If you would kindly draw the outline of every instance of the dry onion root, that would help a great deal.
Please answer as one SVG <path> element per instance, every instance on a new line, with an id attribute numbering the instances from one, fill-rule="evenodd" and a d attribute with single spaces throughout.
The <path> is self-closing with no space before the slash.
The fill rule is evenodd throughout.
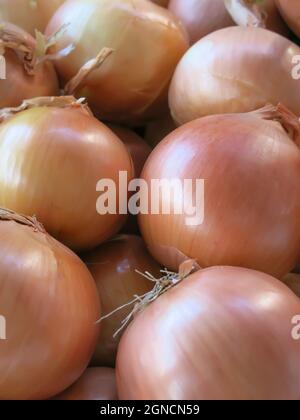
<path id="1" fill-rule="evenodd" d="M 97 213 L 96 204 L 100 195 L 97 191 L 97 183 L 103 179 L 109 179 L 119 186 L 119 171 L 127 172 L 129 182 L 134 176 L 132 160 L 123 143 L 112 131 L 94 117 L 82 99 L 78 100 L 72 97 L 44 97 L 25 101 L 20 107 L 0 110 L 0 187 L 0 205 L 24 214 L 36 214 L 50 234 L 73 249 L 78 250 L 90 249 L 106 240 L 119 231 L 127 217 L 118 212 L 102 215 Z M 10 178 L 8 183 L 7 174 Z"/>
<path id="2" fill-rule="evenodd" d="M 97 291 L 93 279 L 82 261 L 70 250 L 47 234 L 45 230 L 35 217 L 28 217 L 0 208 L 0 235 L 1 239 L 0 256 L 0 301 L 1 315 L 6 319 L 7 341 L 1 341 L 0 350 L 0 368 L 1 372 L 0 391 L 0 399 L 47 399 L 62 391 L 73 383 L 84 371 L 94 350 L 99 330 L 95 323 L 101 313 Z"/>

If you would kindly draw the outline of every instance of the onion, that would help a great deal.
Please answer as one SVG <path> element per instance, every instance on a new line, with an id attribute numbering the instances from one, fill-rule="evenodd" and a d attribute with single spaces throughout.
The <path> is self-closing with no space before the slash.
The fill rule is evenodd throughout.
<path id="1" fill-rule="evenodd" d="M 275 0 L 278 8 L 283 17 L 290 28 L 294 33 L 300 37 L 300 4 L 298 0 Z"/>
<path id="2" fill-rule="evenodd" d="M 292 273 L 290 273 L 283 278 L 283 282 L 300 298 L 300 274 Z"/>
<path id="3" fill-rule="evenodd" d="M 281 106 L 277 108 L 270 106 L 256 112 L 245 114 L 217 115 L 196 120 L 177 129 L 158 145 L 149 158 L 143 170 L 142 177 L 150 185 L 152 179 L 171 181 L 177 179 L 181 182 L 170 195 L 163 192 L 159 195 L 160 214 L 139 214 L 139 221 L 142 234 L 151 253 L 162 265 L 177 271 L 183 255 L 196 260 L 201 267 L 224 265 L 240 266 L 265 272 L 279 278 L 291 271 L 298 261 L 300 245 L 300 183 L 300 135 L 298 119 Z M 190 197 L 182 192 L 185 180 L 192 180 L 192 203 L 186 200 Z M 204 180 L 204 203 L 200 188 L 196 194 L 196 179 Z M 185 210 L 176 215 L 174 209 L 184 210 L 188 205 L 195 221 Z M 290 131 L 291 138 L 282 126 L 276 120 L 281 120 L 285 128 Z M 169 207 L 168 214 L 163 214 L 162 209 Z M 143 203 L 147 192 L 143 189 L 142 194 Z M 204 221 L 202 222 L 202 206 L 204 206 Z M 150 210 L 153 203 L 150 196 Z"/>
<path id="4" fill-rule="evenodd" d="M 148 143 L 152 146 L 154 147 L 169 134 L 173 131 L 175 130 L 176 126 L 171 116 L 169 115 L 168 115 L 158 120 L 154 120 L 154 121 L 148 123 L 146 127 L 145 138 Z"/>
<path id="5" fill-rule="evenodd" d="M 7 117 L 0 125 L 0 205 L 21 213 L 36 215 L 51 235 L 76 250 L 80 250 L 94 247 L 117 233 L 126 219 L 117 209 L 116 214 L 99 215 L 96 210 L 96 203 L 101 194 L 96 191 L 97 183 L 103 179 L 109 179 L 115 182 L 118 192 L 119 182 L 119 171 L 126 171 L 129 181 L 133 176 L 132 161 L 124 145 L 107 127 L 92 116 L 87 107 L 79 101 L 75 102 L 74 98 L 63 98 L 42 98 L 26 102 L 18 110 L 3 110 L 0 117 Z"/>
<path id="6" fill-rule="evenodd" d="M 4 0 L 0 0 L 0 20 L 8 21 L 19 26 L 33 35 L 35 30 L 44 31 L 48 22 L 54 13 L 65 0 Z"/>
<path id="7" fill-rule="evenodd" d="M 0 302 L 1 314 L 6 320 L 7 341 L 1 341 L 0 350 L 0 399 L 43 399 L 52 397 L 73 383 L 82 373 L 86 367 L 94 350 L 98 332 L 96 324 L 100 312 L 99 301 L 93 279 L 85 266 L 75 254 L 47 234 L 36 219 L 22 216 L 0 209 L 0 235 L 1 239 L 0 258 Z"/>
<path id="8" fill-rule="evenodd" d="M 170 0 L 169 5 L 169 9 L 173 14 L 179 18 L 186 28 L 190 37 L 191 44 L 193 44 L 206 35 L 219 29 L 234 25 L 234 23 L 227 11 L 224 5 L 224 0 Z"/>
<path id="9" fill-rule="evenodd" d="M 149 254 L 141 238 L 137 236 L 129 235 L 123 235 L 115 238 L 83 257 L 88 267 L 96 282 L 102 306 L 102 311 L 104 315 L 108 314 L 131 301 L 136 294 L 143 295 L 153 287 L 153 284 L 135 271 L 150 272 L 155 275 L 159 273 L 159 266 Z M 125 308 L 101 322 L 101 332 L 98 341 L 97 347 L 93 357 L 92 364 L 95 366 L 114 366 L 120 335 L 114 338 L 114 335 L 119 328 L 122 320 L 128 315 L 129 310 Z"/>
<path id="10" fill-rule="evenodd" d="M 135 170 L 135 177 L 139 177 L 146 161 L 151 152 L 150 146 L 137 134 L 133 131 L 124 127 L 119 126 L 111 124 L 108 124 L 108 126 L 122 141 L 125 145 L 132 158 Z"/>
<path id="11" fill-rule="evenodd" d="M 99 400 L 117 400 L 117 394 L 115 380 L 115 373 L 113 369 L 105 368 L 88 368 L 75 384 L 59 395 L 54 399 L 59 400 Z"/>
<path id="12" fill-rule="evenodd" d="M 54 50 L 61 49 L 70 44 L 74 44 L 76 48 L 68 57 L 57 61 L 56 66 L 59 73 L 66 83 L 75 76 L 83 65 L 95 57 L 103 47 L 113 48 L 114 52 L 99 69 L 92 72 L 82 80 L 75 92 L 77 96 L 85 96 L 88 100 L 89 104 L 99 117 L 110 121 L 121 122 L 136 122 L 156 115 L 160 115 L 162 107 L 166 107 L 167 91 L 172 75 L 179 60 L 188 47 L 186 35 L 182 27 L 168 11 L 146 0 L 73 0 L 65 3 L 54 16 L 47 29 L 48 34 L 55 32 L 65 23 L 70 22 L 65 31 L 57 41 Z"/>
<path id="13" fill-rule="evenodd" d="M 120 399 L 155 400 L 252 399 L 300 399 L 300 341 L 292 339 L 292 318 L 300 313 L 300 301 L 290 290 L 280 282 L 262 273 L 239 268 L 224 267 L 207 269 L 196 273 L 187 278 L 180 284 L 160 297 L 143 312 L 138 315 L 121 340 L 117 362 L 117 384 Z"/>
<path id="14" fill-rule="evenodd" d="M 25 99 L 29 99 L 35 96 L 49 96 L 58 94 L 59 90 L 57 77 L 53 65 L 49 62 L 39 62 L 36 53 L 37 44 L 36 40 L 27 33 L 14 25 L 6 23 L 1 23 L 0 32 L 0 51 L 2 46 L 4 49 L 4 58 L 5 62 L 4 75 L 5 79 L 0 80 L 0 108 L 17 106 Z M 1 60 L 1 69 L 3 64 Z"/>
<path id="15" fill-rule="evenodd" d="M 300 48 L 287 39 L 279 35 L 261 28 L 251 28 L 234 27 L 221 30 L 209 35 L 197 43 L 188 51 L 179 64 L 176 71 L 171 85 L 169 98 L 172 115 L 179 125 L 202 116 L 225 113 L 250 111 L 263 106 L 269 102 L 275 105 L 280 101 L 296 114 L 300 114 L 300 82 L 292 77 L 295 64 L 293 60 L 295 55 L 300 55 Z"/>

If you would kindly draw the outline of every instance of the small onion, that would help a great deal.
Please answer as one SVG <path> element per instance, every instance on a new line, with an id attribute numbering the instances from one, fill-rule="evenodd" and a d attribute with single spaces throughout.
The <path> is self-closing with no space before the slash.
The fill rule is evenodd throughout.
<path id="1" fill-rule="evenodd" d="M 15 114 L 13 110 L 2 111 L 2 115 L 9 115 L 0 126 L 0 205 L 24 214 L 35 214 L 51 235 L 76 250 L 92 248 L 117 233 L 126 219 L 117 209 L 116 214 L 99 215 L 96 210 L 96 203 L 101 194 L 96 191 L 97 183 L 103 179 L 109 179 L 115 182 L 117 192 L 119 185 L 119 171 L 127 172 L 128 180 L 132 179 L 134 170 L 131 159 L 124 145 L 112 131 L 91 115 L 88 108 L 71 98 L 43 98 L 27 102 L 20 109 L 26 109 Z"/>
<path id="2" fill-rule="evenodd" d="M 38 63 L 35 56 L 35 52 L 37 44 L 35 39 L 25 31 L 11 24 L 4 23 L 0 24 L 0 46 L 3 45 L 4 49 L 4 58 L 5 62 L 3 78 L 0 82 L 0 108 L 18 106 L 23 100 L 41 96 L 52 96 L 59 93 L 59 88 L 56 73 L 52 63 L 46 61 Z M 3 63 L 1 60 L 1 69 L 3 69 Z"/>
<path id="3" fill-rule="evenodd" d="M 99 401 L 104 400 L 117 400 L 117 393 L 115 379 L 115 372 L 113 369 L 105 368 L 88 368 L 80 378 L 69 388 L 55 398 L 55 400 L 95 400 Z"/>
<path id="4" fill-rule="evenodd" d="M 133 235 L 123 235 L 115 238 L 83 257 L 86 264 L 95 280 L 102 305 L 102 311 L 105 316 L 125 304 L 133 300 L 135 295 L 143 295 L 152 289 L 153 284 L 134 270 L 138 270 L 143 273 L 147 271 L 154 275 L 159 275 L 159 266 L 149 254 L 141 238 Z M 124 320 L 132 308 L 128 307 L 123 309 L 111 316 L 101 322 L 101 330 L 96 350 L 93 357 L 92 364 L 95 366 L 105 366 L 114 367 L 116 356 L 120 335 L 115 338 L 113 336 L 120 327 L 122 319 Z"/>
<path id="5" fill-rule="evenodd" d="M 70 22 L 64 32 L 57 41 L 53 51 L 60 50 L 72 43 L 76 48 L 68 57 L 57 60 L 56 67 L 64 82 L 69 82 L 78 72 L 83 65 L 95 58 L 105 46 L 114 50 L 99 69 L 93 71 L 84 79 L 75 91 L 76 95 L 86 97 L 93 110 L 99 117 L 110 121 L 121 122 L 136 122 L 160 114 L 162 108 L 166 107 L 168 87 L 176 66 L 188 46 L 187 36 L 184 30 L 171 13 L 147 0 L 69 0 L 57 12 L 52 19 L 47 29 L 48 34 L 55 32 L 65 23 Z"/>
<path id="6" fill-rule="evenodd" d="M 179 18 L 186 28 L 190 38 L 191 44 L 193 44 L 208 34 L 222 28 L 235 25 L 233 21 L 226 9 L 224 5 L 224 0 L 170 0 L 168 8 L 173 14 Z"/>
<path id="7" fill-rule="evenodd" d="M 275 0 L 278 8 L 283 17 L 290 28 L 294 33 L 300 37 L 300 2 L 297 0 Z"/>
<path id="8" fill-rule="evenodd" d="M 6 320 L 6 340 L 0 340 L 0 399 L 44 399 L 52 397 L 72 384 L 80 376 L 87 366 L 94 350 L 99 330 L 96 321 L 100 314 L 99 300 L 93 279 L 81 260 L 73 253 L 46 233 L 36 220 L 25 217 L 0 209 L 0 235 L 1 239 L 0 258 L 0 306 L 1 314 Z"/>
<path id="9" fill-rule="evenodd" d="M 265 274 L 240 268 L 222 267 L 200 271 L 188 277 L 180 284 L 163 295 L 136 317 L 123 336 L 119 347 L 117 363 L 117 386 L 120 399 L 149 400 L 234 400 L 238 399 L 253 400 L 276 400 L 283 399 L 300 400 L 300 341 L 292 338 L 292 318 L 300 313 L 300 301 L 284 284 Z"/>
<path id="10" fill-rule="evenodd" d="M 2 20 L 7 21 L 19 26 L 33 35 L 35 34 L 35 30 L 44 31 L 50 19 L 56 10 L 63 4 L 65 0 L 0 0 L 0 21 Z"/>
<path id="11" fill-rule="evenodd" d="M 176 271 L 183 255 L 196 260 L 201 267 L 207 267 L 219 265 L 230 265 L 250 268 L 265 272 L 279 278 L 291 271 L 298 261 L 300 245 L 300 153 L 299 148 L 300 140 L 298 119 L 283 108 L 270 106 L 256 112 L 245 114 L 229 114 L 206 117 L 189 123 L 176 130 L 160 143 L 152 153 L 143 170 L 142 177 L 150 185 L 152 179 L 169 180 L 178 179 L 181 183 L 181 192 L 177 187 L 174 194 L 159 194 L 160 214 L 139 214 L 139 222 L 142 234 L 151 253 L 163 265 Z M 175 205 L 179 207 L 190 206 L 190 202 L 185 202 L 187 196 L 182 192 L 185 180 L 193 180 L 193 204 L 200 215 L 203 202 L 201 195 L 196 196 L 196 179 L 204 180 L 204 222 L 200 224 L 201 220 L 193 225 L 187 224 L 187 213 L 174 214 Z M 296 129 L 293 138 L 288 135 L 285 129 L 277 120 L 281 120 L 286 129 L 292 134 L 292 125 Z M 169 203 L 171 211 L 167 215 L 161 212 Z M 153 201 L 149 196 L 149 209 Z M 142 192 L 143 201 L 146 193 Z"/>
<path id="12" fill-rule="evenodd" d="M 122 141 L 125 145 L 132 158 L 135 170 L 135 177 L 139 177 L 141 173 L 145 163 L 152 150 L 148 144 L 137 134 L 133 131 L 129 129 L 124 127 L 111 124 L 108 124 L 108 126 Z"/>
<path id="13" fill-rule="evenodd" d="M 254 28 L 233 27 L 223 29 L 207 36 L 193 46 L 182 59 L 177 68 L 171 85 L 169 99 L 172 116 L 179 125 L 202 116 L 216 114 L 251 111 L 270 103 L 276 104 L 280 102 L 287 106 L 296 114 L 300 114 L 300 82 L 293 77 L 294 61 L 294 56 L 300 55 L 300 48 L 289 40 L 273 32 L 260 28 Z"/>

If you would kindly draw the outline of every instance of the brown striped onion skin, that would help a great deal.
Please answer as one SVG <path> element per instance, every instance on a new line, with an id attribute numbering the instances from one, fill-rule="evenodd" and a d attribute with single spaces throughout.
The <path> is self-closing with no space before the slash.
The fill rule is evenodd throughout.
<path id="1" fill-rule="evenodd" d="M 128 129 L 128 128 L 113 124 L 107 124 L 110 129 L 120 138 L 125 145 L 132 158 L 134 166 L 135 172 L 135 177 L 139 177 L 141 173 L 145 163 L 150 154 L 152 150 L 150 146 L 146 143 L 144 139 L 142 138 L 132 130 Z"/>
<path id="2" fill-rule="evenodd" d="M 16 0 L 0 0 L 0 20 L 7 21 L 19 26 L 33 35 L 35 34 L 35 30 L 44 31 L 50 19 L 56 10 L 63 4 L 65 0 Z"/>
<path id="3" fill-rule="evenodd" d="M 56 67 L 60 75 L 66 83 L 74 76 L 85 63 L 96 56 L 103 47 L 113 48 L 114 52 L 108 57 L 98 70 L 93 71 L 75 92 L 78 97 L 86 97 L 93 111 L 102 119 L 114 122 L 136 123 L 161 114 L 161 110 L 167 108 L 167 96 L 169 84 L 176 66 L 178 62 L 188 47 L 187 36 L 184 29 L 167 10 L 154 4 L 147 0 L 75 0 L 67 2 L 59 9 L 50 22 L 47 31 L 48 35 L 56 31 L 66 22 L 70 23 L 55 45 L 55 49 L 59 50 L 72 43 L 76 46 L 72 53 L 56 62 Z"/>
<path id="4" fill-rule="evenodd" d="M 115 373 L 114 369 L 106 368 L 88 368 L 84 373 L 72 386 L 53 399 L 68 401 L 74 400 L 81 401 L 109 401 L 117 400 L 117 394 L 115 377 Z"/>
<path id="5" fill-rule="evenodd" d="M 298 0 L 275 0 L 278 8 L 284 19 L 290 28 L 294 33 L 300 37 L 300 4 Z"/>
<path id="6" fill-rule="evenodd" d="M 143 273 L 146 271 L 159 278 L 160 267 L 157 262 L 153 259 L 147 250 L 143 241 L 140 237 L 133 235 L 119 235 L 88 254 L 84 255 L 83 259 L 95 280 L 101 302 L 103 316 L 106 315 L 123 305 L 133 300 L 135 295 L 142 296 L 153 288 L 153 283 L 134 270 L 138 270 Z M 114 367 L 119 341 L 122 334 L 119 334 L 115 339 L 113 336 L 120 327 L 122 322 L 133 308 L 129 307 L 122 310 L 101 322 L 101 330 L 94 355 L 92 361 L 92 366 L 103 366 Z"/>
<path id="7" fill-rule="evenodd" d="M 184 196 L 177 191 L 175 196 L 171 194 L 171 214 L 139 214 L 139 223 L 142 234 L 151 253 L 162 265 L 177 271 L 183 255 L 196 260 L 201 267 L 224 265 L 240 266 L 265 272 L 279 278 L 291 271 L 299 259 L 300 205 L 300 149 L 290 138 L 279 123 L 265 120 L 255 113 L 244 114 L 220 115 L 207 117 L 193 121 L 177 129 L 158 145 L 149 158 L 143 170 L 142 177 L 150 185 L 152 179 L 166 179 L 193 180 L 193 206 L 196 202 L 195 179 L 204 179 L 204 222 L 191 227 L 186 224 L 186 214 L 174 215 L 174 202 L 184 204 Z M 160 208 L 169 202 L 168 196 L 160 194 Z"/>
<path id="8" fill-rule="evenodd" d="M 193 44 L 210 33 L 226 27 L 235 25 L 224 5 L 224 0 L 170 0 L 168 8 L 183 24 L 187 30 L 190 38 L 191 44 Z"/>
<path id="9" fill-rule="evenodd" d="M 109 179 L 115 182 L 118 192 L 119 180 L 119 171 L 127 172 L 128 180 L 132 179 L 134 171 L 130 156 L 121 140 L 109 129 L 95 118 L 80 109 L 72 108 L 60 108 L 39 107 L 19 113 L 0 124 L 0 205 L 23 214 L 35 214 L 51 235 L 75 250 L 90 249 L 103 242 L 118 232 L 126 220 L 126 216 L 115 214 L 101 215 L 97 213 L 96 204 L 101 193 L 96 191 L 97 183 L 103 179 Z"/>
<path id="10" fill-rule="evenodd" d="M 99 300 L 93 279 L 83 263 L 75 254 L 47 234 L 12 221 L 0 221 L 1 248 L 0 253 L 0 300 L 1 314 L 6 320 L 6 340 L 0 340 L 0 399 L 46 399 L 52 397 L 72 384 L 85 371 L 94 350 L 99 330 L 96 321 L 100 315 Z"/>
<path id="11" fill-rule="evenodd" d="M 300 274 L 294 273 L 289 273 L 283 278 L 283 282 L 300 298 Z"/>
<path id="12" fill-rule="evenodd" d="M 184 56 L 177 67 L 170 89 L 169 100 L 172 116 L 179 125 L 205 115 L 251 111 L 272 102 L 275 106 L 280 101 L 296 114 L 300 114 L 300 86 L 299 81 L 291 77 L 294 66 L 293 57 L 300 54 L 300 48 L 289 40 L 275 33 L 259 28 L 230 27 L 213 33 L 207 36 L 194 45 Z"/>
<path id="13" fill-rule="evenodd" d="M 292 318 L 300 312 L 300 301 L 282 282 L 262 273 L 235 267 L 218 267 L 197 272 L 184 280 L 181 284 L 164 294 L 137 316 L 122 338 L 118 352 L 117 367 L 117 385 L 120 399 L 178 400 L 298 400 L 300 396 L 300 341 L 292 338 Z"/>

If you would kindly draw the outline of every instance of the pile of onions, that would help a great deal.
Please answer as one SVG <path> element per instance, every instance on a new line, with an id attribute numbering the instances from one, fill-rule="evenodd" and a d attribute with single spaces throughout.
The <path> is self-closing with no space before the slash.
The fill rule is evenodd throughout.
<path id="1" fill-rule="evenodd" d="M 74 51 L 67 57 L 57 61 L 56 68 L 63 79 L 66 83 L 75 76 L 83 65 L 96 57 L 103 47 L 107 47 L 114 50 L 101 67 L 91 72 L 87 77 L 83 78 L 75 92 L 76 96 L 82 96 L 88 99 L 89 104 L 99 117 L 110 121 L 121 122 L 135 122 L 160 114 L 162 109 L 166 106 L 168 86 L 176 66 L 188 46 L 187 36 L 183 28 L 172 15 L 165 9 L 145 0 L 75 0 L 67 2 L 59 9 L 50 22 L 47 31 L 48 35 L 54 33 L 65 23 L 70 23 L 55 44 L 54 51 L 60 50 L 72 43 L 75 47 Z"/>
<path id="2" fill-rule="evenodd" d="M 295 66 L 294 56 L 300 55 L 300 48 L 289 40 L 273 32 L 260 28 L 230 27 L 213 33 L 202 39 L 190 49 L 182 59 L 177 68 L 171 85 L 169 99 L 172 115 L 179 125 L 202 116 L 235 112 L 247 112 L 263 106 L 267 103 L 271 103 L 275 105 L 280 102 L 287 106 L 296 114 L 300 114 L 300 82 L 293 77 L 293 70 Z"/>
<path id="3" fill-rule="evenodd" d="M 283 282 L 300 298 L 300 274 L 292 273 L 290 273 L 283 278 Z"/>
<path id="4" fill-rule="evenodd" d="M 115 372 L 113 369 L 105 368 L 88 368 L 75 384 L 59 395 L 54 400 L 77 400 L 81 401 L 86 400 L 95 400 L 99 401 L 104 400 L 117 400 L 117 393 L 115 379 Z"/>
<path id="5" fill-rule="evenodd" d="M 193 44 L 206 35 L 219 29 L 234 25 L 233 21 L 226 9 L 224 5 L 224 0 L 170 0 L 168 9 L 179 18 L 186 28 L 190 38 L 191 44 Z"/>
<path id="6" fill-rule="evenodd" d="M 17 106 L 24 100 L 37 96 L 51 96 L 59 93 L 58 80 L 53 65 L 49 62 L 38 62 L 37 51 L 37 43 L 35 39 L 25 31 L 14 25 L 2 22 L 0 29 L 0 54 L 4 56 L 5 62 L 5 67 L 1 61 L 1 69 L 4 69 L 5 74 L 1 75 L 0 86 L 0 108 Z"/>
<path id="7" fill-rule="evenodd" d="M 8 21 L 19 26 L 33 35 L 36 29 L 43 32 L 54 13 L 65 0 L 12 0 L 0 0 L 0 21 Z"/>
<path id="8" fill-rule="evenodd" d="M 119 171 L 127 172 L 128 180 L 132 179 L 134 170 L 130 156 L 121 140 L 108 128 L 94 117 L 86 106 L 70 97 L 42 98 L 26 102 L 19 109 L 3 110 L 0 115 L 4 120 L 0 125 L 0 205 L 24 214 L 35 214 L 50 234 L 73 249 L 80 250 L 94 247 L 117 233 L 126 219 L 126 216 L 120 215 L 117 208 L 116 214 L 99 215 L 96 210 L 96 204 L 100 194 L 96 188 L 99 181 L 103 179 L 109 179 L 115 182 L 117 193 L 119 185 Z"/>
<path id="9" fill-rule="evenodd" d="M 47 234 L 39 223 L 35 220 L 0 209 L 0 235 L 1 239 L 0 258 L 0 302 L 1 314 L 6 320 L 6 340 L 0 343 L 0 399 L 43 399 L 52 397 L 72 384 L 84 371 L 94 350 L 98 334 L 96 322 L 100 314 L 99 300 L 93 279 L 83 263 L 75 254 Z"/>
<path id="10" fill-rule="evenodd" d="M 145 163 L 152 150 L 148 144 L 137 134 L 133 131 L 127 128 L 118 125 L 108 124 L 108 126 L 122 141 L 125 145 L 127 149 L 130 154 L 133 161 L 135 172 L 135 177 L 139 177 L 141 173 Z"/>
<path id="11" fill-rule="evenodd" d="M 138 270 L 143 273 L 147 271 L 158 277 L 160 268 L 149 254 L 141 238 L 133 235 L 123 235 L 115 238 L 83 257 L 87 266 L 95 280 L 101 302 L 102 311 L 103 315 L 107 315 L 116 309 L 132 301 L 135 295 L 141 296 L 151 290 L 154 285 L 134 270 Z M 101 330 L 96 350 L 91 363 L 95 366 L 106 366 L 113 367 L 115 364 L 117 349 L 121 334 L 114 338 L 114 335 L 120 327 L 121 323 L 132 309 L 130 306 L 123 309 L 111 316 L 101 322 Z"/>
<path id="12" fill-rule="evenodd" d="M 297 0 L 275 0 L 278 8 L 286 22 L 290 28 L 294 33 L 300 37 L 300 2 Z"/>
<path id="13" fill-rule="evenodd" d="M 213 399 L 273 399 L 300 399 L 300 341 L 292 338 L 292 320 L 295 314 L 300 314 L 300 301 L 284 284 L 265 274 L 240 268 L 220 267 L 197 272 L 184 280 L 177 286 L 160 297 L 143 312 L 139 314 L 129 327 L 121 340 L 117 362 L 117 386 L 120 399 L 186 400 Z"/>
<path id="14" fill-rule="evenodd" d="M 176 130 L 158 145 L 149 158 L 143 170 L 142 177 L 150 185 L 152 179 L 180 180 L 183 186 L 185 180 L 193 180 L 192 203 L 185 201 L 188 196 L 178 189 L 172 195 L 160 194 L 160 214 L 140 214 L 139 219 L 141 231 L 148 247 L 155 258 L 163 265 L 176 271 L 184 256 L 195 259 L 202 268 L 219 265 L 230 265 L 250 268 L 271 274 L 279 278 L 291 271 L 298 261 L 300 245 L 300 183 L 300 140 L 298 119 L 285 108 L 270 106 L 256 112 L 244 114 L 229 114 L 206 117 L 189 123 Z M 174 214 L 175 205 L 182 208 L 196 204 L 199 215 L 204 202 L 201 196 L 196 197 L 196 179 L 205 180 L 204 219 L 202 224 L 187 225 L 187 212 Z M 162 210 L 170 203 L 171 212 L 163 214 Z"/>

